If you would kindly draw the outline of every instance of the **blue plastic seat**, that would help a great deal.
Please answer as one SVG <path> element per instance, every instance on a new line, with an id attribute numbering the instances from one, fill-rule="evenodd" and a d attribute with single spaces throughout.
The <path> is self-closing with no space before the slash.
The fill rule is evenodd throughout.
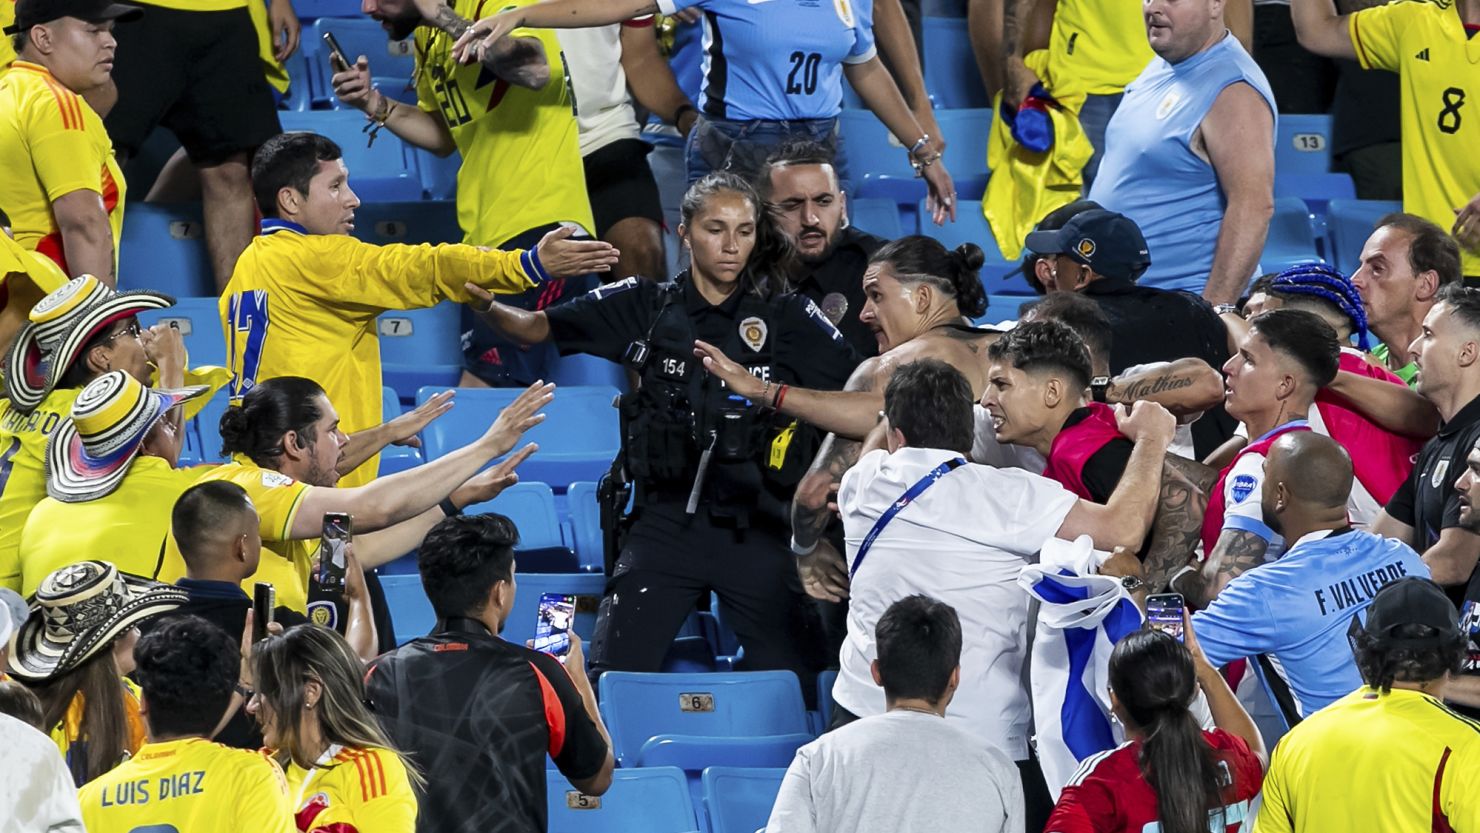
<path id="1" fill-rule="evenodd" d="M 800 684 L 791 671 L 730 672 L 707 674 L 664 674 L 609 671 L 601 676 L 599 687 L 602 711 L 619 762 L 626 767 L 639 761 L 642 748 L 650 739 L 660 735 L 727 737 L 806 734 L 809 730 Z"/>
<path id="2" fill-rule="evenodd" d="M 1332 200 L 1328 207 L 1327 224 L 1329 239 L 1329 248 L 1336 267 L 1344 274 L 1351 276 L 1360 266 L 1360 255 L 1366 240 L 1371 235 L 1378 220 L 1387 214 L 1402 210 L 1400 202 L 1390 201 Z"/>
<path id="3" fill-rule="evenodd" d="M 416 573 L 390 574 L 380 572 L 379 578 L 394 625 L 396 644 L 400 645 L 431 632 L 436 622 L 436 615 L 422 588 L 420 576 Z"/>
<path id="4" fill-rule="evenodd" d="M 924 64 L 924 79 L 927 91 L 939 108 L 978 108 L 990 106 L 990 100 L 984 87 L 969 37 L 969 29 L 958 19 L 934 17 L 925 17 L 922 24 Z"/>
<path id="5" fill-rule="evenodd" d="M 386 80 L 398 79 L 403 87 L 414 73 L 414 47 L 412 38 L 397 41 L 391 40 L 380 22 L 358 13 L 351 17 L 325 17 L 314 21 L 312 38 L 316 48 L 310 58 L 315 71 L 316 92 L 319 102 L 339 107 L 330 82 L 334 71 L 330 63 L 330 49 L 322 42 L 325 32 L 332 32 L 349 61 L 354 62 L 360 54 L 366 56 L 372 75 L 379 80 L 383 92 L 390 93 L 394 91 L 384 89 Z"/>
<path id="6" fill-rule="evenodd" d="M 281 96 L 279 103 L 280 110 L 301 111 L 311 109 L 314 85 L 312 79 L 313 75 L 308 56 L 306 45 L 294 51 L 284 63 L 284 67 L 289 76 L 290 84 L 287 93 Z"/>
<path id="7" fill-rule="evenodd" d="M 839 130 L 843 140 L 854 184 L 854 192 L 849 198 L 884 198 L 911 208 L 925 197 L 927 190 L 924 181 L 916 177 L 905 148 L 869 110 L 843 110 L 839 116 Z M 984 193 L 988 176 L 986 165 L 986 143 L 992 115 L 986 108 L 955 111 L 937 110 L 936 115 L 947 144 L 944 161 L 953 176 L 959 200 L 980 199 Z"/>
<path id="8" fill-rule="evenodd" d="M 1260 259 L 1260 266 L 1264 272 L 1276 272 L 1300 263 L 1322 261 L 1317 249 L 1308 208 L 1303 201 L 1292 197 L 1276 198 L 1274 212 L 1263 252 Z"/>
<path id="9" fill-rule="evenodd" d="M 757 767 L 784 767 L 789 765 L 797 749 L 813 740 L 815 736 L 810 731 L 780 735 L 763 735 L 739 737 L 674 735 L 658 735 L 651 738 L 640 749 L 637 758 L 637 766 L 674 766 L 697 773 L 712 766 Z"/>
<path id="10" fill-rule="evenodd" d="M 711 767 L 702 772 L 703 803 L 708 815 L 711 833 L 752 833 L 765 827 L 785 776 L 786 768 L 753 768 Z"/>
<path id="11" fill-rule="evenodd" d="M 832 691 L 839 672 L 835 669 L 828 669 L 819 673 L 817 678 L 818 694 L 818 708 L 822 723 L 822 728 L 824 732 L 831 722 L 833 701 Z"/>
<path id="12" fill-rule="evenodd" d="M 380 316 L 377 326 L 380 344 L 384 384 L 391 386 L 402 400 L 411 401 L 423 386 L 453 386 L 461 379 L 463 360 L 461 345 L 461 306 L 449 301 L 427 309 L 385 312 Z M 441 419 L 446 419 L 455 415 L 455 410 Z"/>
<path id="13" fill-rule="evenodd" d="M 691 833 L 699 829 L 689 791 L 682 771 L 671 767 L 615 770 L 610 789 L 600 797 L 583 796 L 558 770 L 546 769 L 547 784 L 548 830 L 552 833 Z"/>
<path id="14" fill-rule="evenodd" d="M 158 324 L 173 325 L 179 329 L 188 353 L 189 362 L 192 367 L 207 365 L 225 366 L 226 362 L 226 351 L 217 297 L 177 297 L 175 305 L 166 309 L 146 311 L 138 315 L 140 325 L 147 327 Z"/>
<path id="15" fill-rule="evenodd" d="M 460 153 L 454 152 L 446 157 L 439 157 L 429 151 L 417 148 L 415 152 L 423 189 L 428 197 L 435 200 L 455 199 L 458 172 L 462 161 Z"/>
<path id="16" fill-rule="evenodd" d="M 302 112 L 280 112 L 280 121 L 284 132 L 305 131 L 318 133 L 332 139 L 342 148 L 345 165 L 349 168 L 351 186 L 363 202 L 419 200 L 423 193 L 412 148 L 388 131 L 382 131 L 373 145 L 367 146 L 364 128 L 367 123 L 364 116 L 357 111 L 311 110 Z"/>
<path id="17" fill-rule="evenodd" d="M 615 387 L 557 387 L 554 399 L 545 409 L 546 420 L 525 433 L 521 443 L 536 442 L 540 449 L 518 469 L 522 479 L 542 482 L 562 491 L 573 482 L 597 480 L 608 471 L 620 447 L 618 413 L 612 404 L 619 394 Z M 459 389 L 457 396 L 458 404 L 452 411 L 429 425 L 422 434 L 426 458 L 432 460 L 467 444 L 483 434 L 498 412 L 523 391 L 522 389 Z M 444 388 L 424 387 L 417 392 L 417 403 L 421 403 Z"/>
<path id="18" fill-rule="evenodd" d="M 465 507 L 464 514 L 496 513 L 511 518 L 519 530 L 520 540 L 516 550 L 521 551 L 564 547 L 553 491 L 549 485 L 541 482 L 523 481 L 506 488 L 495 499 Z M 569 571 L 575 571 L 576 565 L 573 554 L 567 566 Z M 540 572 L 559 572 L 559 570 L 540 570 Z M 521 562 L 518 569 L 527 569 Z"/>
<path id="19" fill-rule="evenodd" d="M 1354 184 L 1350 176 L 1344 173 L 1300 174 L 1277 174 L 1274 183 L 1274 194 L 1276 198 L 1293 197 L 1301 199 L 1309 209 L 1317 229 L 1324 229 L 1327 221 L 1329 202 L 1339 199 L 1354 199 L 1356 195 Z M 1318 235 L 1318 244 L 1322 235 Z"/>
<path id="20" fill-rule="evenodd" d="M 385 476 L 401 472 L 421 464 L 424 461 L 418 448 L 400 445 L 390 445 L 381 450 L 379 465 L 379 476 Z M 388 422 L 400 416 L 402 412 L 400 401 L 394 389 L 388 386 L 382 386 L 382 422 Z"/>
<path id="21" fill-rule="evenodd" d="M 128 205 L 119 245 L 118 285 L 120 289 L 152 289 L 177 297 L 205 297 L 218 294 L 206 245 L 200 204 L 168 204 L 135 202 Z"/>
<path id="22" fill-rule="evenodd" d="M 449 201 L 417 200 L 401 202 L 382 202 L 364 203 L 356 211 L 354 236 L 361 240 L 378 245 L 396 244 L 445 243 L 460 242 L 463 236 L 458 225 L 455 206 Z M 352 187 L 355 178 L 352 173 Z"/>
<path id="23" fill-rule="evenodd" d="M 951 174 L 960 199 L 978 200 L 983 197 L 989 175 L 987 164 L 987 145 L 994 115 L 991 109 L 984 107 L 972 109 L 937 110 L 935 114 L 943 137 L 947 144 L 943 159 Z"/>
<path id="24" fill-rule="evenodd" d="M 859 198 L 849 200 L 847 209 L 851 225 L 869 233 L 888 240 L 897 239 L 905 234 L 900 219 L 898 209 L 894 201 L 883 198 Z"/>
<path id="25" fill-rule="evenodd" d="M 621 365 L 595 356 L 579 353 L 570 355 L 557 357 L 549 366 L 550 380 L 559 386 L 581 387 L 596 386 L 605 386 L 620 390 L 627 390 L 627 373 Z"/>
<path id="26" fill-rule="evenodd" d="M 604 546 L 600 520 L 600 507 L 597 500 L 597 483 L 589 480 L 570 483 L 566 495 L 567 512 L 572 526 L 574 548 L 582 569 L 602 569 L 604 558 Z"/>
<path id="27" fill-rule="evenodd" d="M 360 0 L 292 0 L 292 7 L 300 19 L 307 20 L 322 17 L 359 17 L 362 13 Z"/>
<path id="28" fill-rule="evenodd" d="M 531 573 L 519 572 L 516 577 L 515 601 L 501 636 L 508 641 L 523 645 L 534 637 L 538 616 L 538 603 L 542 594 L 551 593 L 577 596 L 577 609 L 573 629 L 582 640 L 589 642 L 595 628 L 596 616 L 594 600 L 599 600 L 604 595 L 606 578 L 602 574 L 586 573 Z"/>
<path id="29" fill-rule="evenodd" d="M 1275 170 L 1277 175 L 1288 174 L 1323 174 L 1330 170 L 1331 156 L 1330 152 L 1331 120 L 1330 115 L 1287 115 L 1281 114 L 1278 119 L 1275 154 Z"/>
<path id="30" fill-rule="evenodd" d="M 951 250 L 968 241 L 982 247 L 986 260 L 980 271 L 980 278 L 989 298 L 999 293 L 1028 294 L 1031 290 L 1020 272 L 1021 261 L 1008 259 L 1001 253 L 990 227 L 982 213 L 982 203 L 976 200 L 962 200 L 957 209 L 957 220 L 936 227 L 929 219 L 922 199 L 920 206 L 920 233 L 933 237 Z"/>
<path id="31" fill-rule="evenodd" d="M 712 646 L 704 636 L 680 636 L 674 639 L 663 659 L 660 669 L 662 673 L 705 673 L 717 670 L 716 661 Z M 662 761 L 663 765 L 681 765 L 674 761 Z"/>

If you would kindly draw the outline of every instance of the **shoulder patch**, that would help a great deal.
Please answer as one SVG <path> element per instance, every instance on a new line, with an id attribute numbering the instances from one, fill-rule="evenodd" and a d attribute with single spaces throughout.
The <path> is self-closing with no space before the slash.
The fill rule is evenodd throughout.
<path id="1" fill-rule="evenodd" d="M 263 471 L 261 475 L 261 480 L 264 486 L 278 488 L 290 486 L 295 483 L 294 479 L 281 473 L 273 471 Z"/>
<path id="2" fill-rule="evenodd" d="M 834 324 L 824 313 L 820 307 L 810 298 L 806 298 L 804 309 L 806 315 L 835 342 L 842 343 L 844 339 L 841 333 Z"/>
<path id="3" fill-rule="evenodd" d="M 1242 503 L 1249 497 L 1257 484 L 1255 479 L 1252 475 L 1242 474 L 1234 477 L 1231 486 L 1231 493 L 1235 503 Z"/>
<path id="4" fill-rule="evenodd" d="M 597 287 L 587 292 L 583 297 L 595 300 L 602 300 L 613 295 L 635 288 L 640 278 L 636 276 L 632 276 L 617 282 Z"/>

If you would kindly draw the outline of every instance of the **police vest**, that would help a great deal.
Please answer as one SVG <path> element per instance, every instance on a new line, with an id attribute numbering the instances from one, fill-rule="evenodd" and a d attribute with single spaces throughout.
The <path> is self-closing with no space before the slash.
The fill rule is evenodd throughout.
<path id="1" fill-rule="evenodd" d="M 639 503 L 652 493 L 686 494 L 693 486 L 704 451 L 711 456 L 704 476 L 703 503 L 713 512 L 744 515 L 747 507 L 780 513 L 820 445 L 820 432 L 739 396 L 706 370 L 693 352 L 697 334 L 685 309 L 683 284 L 668 282 L 656 296 L 654 318 L 645 342 L 646 354 L 639 362 L 628 361 L 640 377 L 638 389 L 621 397 L 625 466 L 638 486 Z M 758 378 L 779 383 L 773 374 L 773 346 L 783 298 L 767 300 L 747 292 L 741 299 L 735 317 L 735 325 L 717 347 Z"/>

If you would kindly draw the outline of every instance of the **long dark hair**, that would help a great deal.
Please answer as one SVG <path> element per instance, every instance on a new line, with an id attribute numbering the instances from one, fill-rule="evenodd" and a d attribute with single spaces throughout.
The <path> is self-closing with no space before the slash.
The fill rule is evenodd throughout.
<path id="1" fill-rule="evenodd" d="M 713 196 L 726 193 L 737 194 L 748 201 L 755 217 L 756 233 L 755 243 L 740 277 L 742 289 L 766 298 L 789 291 L 788 275 L 792 273 L 797 258 L 793 243 L 778 226 L 753 186 L 738 175 L 722 171 L 706 175 L 688 188 L 681 202 L 681 223 L 690 228 L 694 218 Z"/>
<path id="2" fill-rule="evenodd" d="M 871 264 L 888 263 L 896 279 L 903 283 L 928 282 L 955 300 L 961 314 L 974 319 L 984 314 L 987 307 L 987 297 L 978 273 L 985 262 L 984 252 L 978 245 L 967 242 L 950 251 L 934 238 L 921 235 L 912 235 L 900 238 L 880 248 L 871 259 Z"/>
<path id="3" fill-rule="evenodd" d="M 93 656 L 72 670 L 31 686 L 42 705 L 43 725 L 49 730 L 62 724 L 75 698 L 81 694 L 83 709 L 77 737 L 72 741 L 68 763 L 78 787 L 109 771 L 122 762 L 129 749 L 130 739 L 125 699 L 128 695 L 110 646 L 101 649 Z"/>
<path id="4" fill-rule="evenodd" d="M 219 429 L 225 455 L 242 453 L 259 466 L 270 468 L 275 466 L 285 451 L 282 444 L 287 431 L 297 432 L 301 444 L 314 444 L 313 426 L 322 416 L 316 399 L 326 394 L 318 383 L 303 377 L 284 376 L 274 378 L 258 384 L 247 393 L 240 405 L 228 408 L 220 418 Z"/>
<path id="5" fill-rule="evenodd" d="M 1201 727 L 1188 708 L 1198 687 L 1191 654 L 1181 643 L 1161 631 L 1142 629 L 1129 634 L 1115 646 L 1108 668 L 1110 686 L 1130 720 L 1144 733 L 1139 759 L 1141 772 L 1157 795 L 1158 816 L 1163 833 L 1206 833 L 1209 829 L 1209 812 L 1222 810 L 1229 772 L 1204 738 Z"/>

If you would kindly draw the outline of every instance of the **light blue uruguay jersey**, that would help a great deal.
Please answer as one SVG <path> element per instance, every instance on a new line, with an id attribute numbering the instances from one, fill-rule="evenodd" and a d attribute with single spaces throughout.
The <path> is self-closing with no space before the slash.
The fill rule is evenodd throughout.
<path id="1" fill-rule="evenodd" d="M 659 9 L 666 15 L 693 6 L 703 11 L 702 60 L 703 83 L 699 106 L 706 117 L 737 121 L 835 118 L 842 106 L 842 64 L 868 62 L 876 53 L 872 28 L 872 0 L 658 0 Z"/>
<path id="2" fill-rule="evenodd" d="M 1365 622 L 1365 611 L 1381 586 L 1405 576 L 1430 577 L 1430 572 L 1417 553 L 1405 543 L 1350 528 L 1333 534 L 1323 531 L 1304 536 L 1276 561 L 1262 565 L 1232 580 L 1206 610 L 1193 614 L 1191 622 L 1199 644 L 1213 666 L 1260 654 L 1271 655 L 1288 683 L 1303 718 L 1363 685 L 1347 635 L 1354 616 Z"/>

